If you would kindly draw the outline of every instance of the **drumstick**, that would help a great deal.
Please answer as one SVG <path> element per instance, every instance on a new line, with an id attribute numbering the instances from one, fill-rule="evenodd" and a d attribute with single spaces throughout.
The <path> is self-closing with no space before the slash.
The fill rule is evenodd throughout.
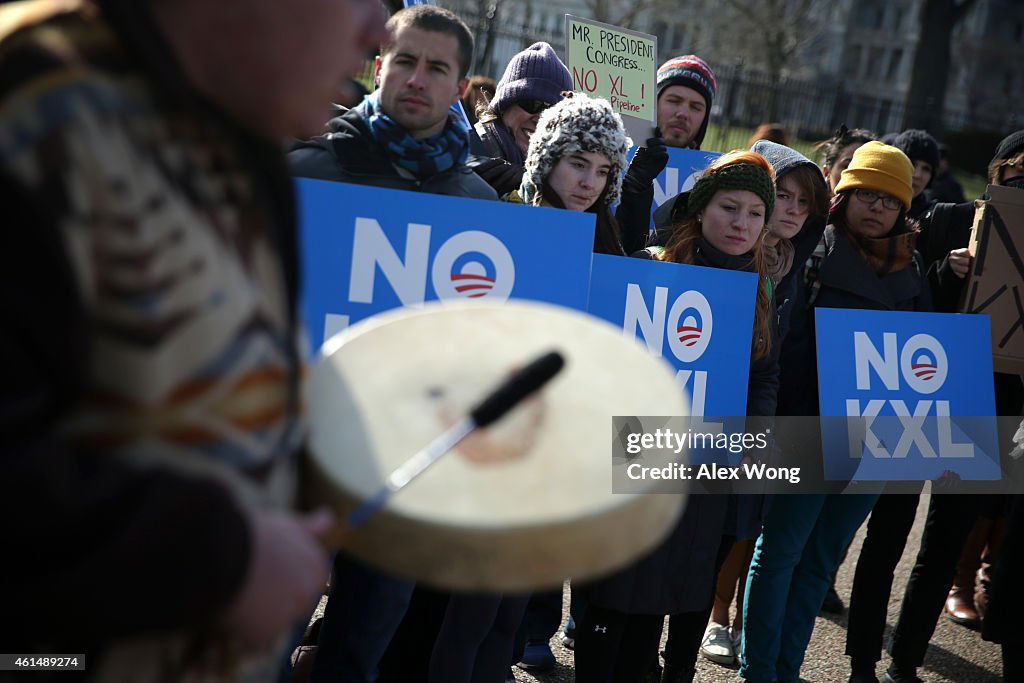
<path id="1" fill-rule="evenodd" d="M 541 356 L 516 372 L 474 408 L 469 414 L 392 472 L 388 477 L 384 486 L 349 514 L 341 530 L 341 538 L 349 531 L 359 528 L 371 516 L 385 505 L 392 495 L 406 486 L 474 431 L 498 420 L 522 400 L 539 389 L 563 368 L 565 360 L 560 353 L 553 351 Z"/>

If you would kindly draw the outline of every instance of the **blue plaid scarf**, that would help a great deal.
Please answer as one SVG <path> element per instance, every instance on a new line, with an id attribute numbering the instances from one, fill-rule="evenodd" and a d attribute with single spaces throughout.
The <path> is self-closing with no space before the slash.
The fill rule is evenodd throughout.
<path id="1" fill-rule="evenodd" d="M 393 160 L 398 166 L 409 171 L 418 179 L 424 179 L 466 163 L 469 151 L 469 127 L 455 111 L 449 110 L 447 122 L 443 130 L 435 136 L 423 139 L 414 139 L 406 129 L 397 123 L 381 110 L 378 90 L 366 98 L 369 109 L 369 125 L 377 141 L 387 149 Z"/>

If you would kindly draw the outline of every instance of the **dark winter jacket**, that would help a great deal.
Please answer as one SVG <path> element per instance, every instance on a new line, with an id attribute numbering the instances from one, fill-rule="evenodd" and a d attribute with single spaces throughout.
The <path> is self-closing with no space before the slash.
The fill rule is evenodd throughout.
<path id="1" fill-rule="evenodd" d="M 460 165 L 421 181 L 402 174 L 392 163 L 386 149 L 375 140 L 367 121 L 368 105 L 366 101 L 328 122 L 326 134 L 296 143 L 288 155 L 288 162 L 295 176 L 435 194 L 497 200 L 497 193 L 465 165 Z"/>
<path id="2" fill-rule="evenodd" d="M 923 192 L 912 199 L 911 206 L 907 214 L 908 218 L 915 220 L 919 220 L 927 213 L 931 206 L 931 203 L 928 199 L 926 192 Z"/>
<path id="3" fill-rule="evenodd" d="M 811 280 L 818 283 L 810 286 L 798 280 L 801 291 L 795 296 L 790 335 L 791 341 L 804 351 L 801 359 L 786 353 L 779 394 L 779 415 L 819 415 L 813 308 L 817 307 L 904 311 L 932 311 L 932 299 L 925 281 L 923 264 L 919 254 L 915 253 L 911 263 L 901 270 L 880 277 L 873 272 L 856 247 L 847 239 L 838 234 L 833 226 L 829 226 L 824 234 L 825 256 Z M 791 358 L 794 362 L 787 365 L 785 361 Z M 808 297 L 814 297 L 809 306 Z"/>
<path id="4" fill-rule="evenodd" d="M 647 556 L 605 579 L 580 587 L 585 599 L 606 608 L 633 614 L 670 614 L 704 610 L 712 599 L 716 557 L 723 534 L 732 532 L 726 526 L 732 495 L 701 494 L 689 496 L 683 515 L 667 539 Z M 774 416 L 778 381 L 778 367 L 773 355 L 751 361 L 747 401 L 748 416 Z M 747 260 L 715 252 L 705 243 L 697 252 L 697 265 L 712 267 L 737 267 Z M 646 250 L 634 255 L 651 259 L 651 253 Z"/>

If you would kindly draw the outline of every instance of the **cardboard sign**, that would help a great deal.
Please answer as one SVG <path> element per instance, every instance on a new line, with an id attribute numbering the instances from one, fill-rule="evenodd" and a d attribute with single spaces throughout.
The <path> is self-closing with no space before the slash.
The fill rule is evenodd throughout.
<path id="1" fill-rule="evenodd" d="M 688 393 L 693 416 L 745 416 L 757 275 L 750 273 L 596 254 L 593 259 L 588 311 L 592 314 L 621 327 L 624 335 L 643 341 L 652 353 L 662 355 L 676 368 L 679 387 Z"/>
<path id="2" fill-rule="evenodd" d="M 997 186 L 988 186 L 989 199 L 981 202 L 976 211 L 969 248 L 973 258 L 966 285 L 964 302 L 961 310 L 966 313 L 987 313 L 991 321 L 992 360 L 995 371 L 1013 374 L 1024 374 L 1024 243 L 1024 190 Z"/>
<path id="3" fill-rule="evenodd" d="M 964 480 L 996 480 L 1000 478 L 988 323 L 983 316 L 948 314 L 817 308 L 815 312 L 823 450 L 826 481 L 853 478 L 866 481 L 911 480 L 935 480 L 949 470 Z"/>
<path id="4" fill-rule="evenodd" d="M 296 179 L 302 227 L 301 242 L 303 270 L 302 306 L 314 350 L 339 331 L 376 313 L 429 300 L 496 299 L 520 298 L 553 303 L 585 311 L 595 220 L 594 214 L 305 179 Z"/>
<path id="5" fill-rule="evenodd" d="M 606 98 L 622 117 L 627 131 L 634 141 L 640 142 L 650 137 L 656 121 L 656 101 L 657 37 L 566 14 L 567 65 L 573 76 L 573 88 L 590 96 Z"/>

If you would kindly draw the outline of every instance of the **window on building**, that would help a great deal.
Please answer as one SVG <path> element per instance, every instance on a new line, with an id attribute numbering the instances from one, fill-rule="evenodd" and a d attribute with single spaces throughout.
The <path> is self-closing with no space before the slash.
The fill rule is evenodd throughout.
<path id="1" fill-rule="evenodd" d="M 1024 42 L 1024 22 L 1017 22 L 1015 26 L 1015 39 L 1017 43 Z"/>
<path id="2" fill-rule="evenodd" d="M 873 27 L 877 29 L 882 29 L 884 24 L 885 15 L 885 11 L 884 7 L 876 7 L 874 12 L 874 16 Z"/>
<path id="3" fill-rule="evenodd" d="M 892 30 L 895 34 L 901 31 L 905 13 L 903 9 L 897 8 L 893 8 L 893 14 Z"/>
<path id="4" fill-rule="evenodd" d="M 863 57 L 861 61 L 862 66 L 858 73 L 859 77 L 866 80 L 871 79 L 878 79 L 882 78 L 885 67 L 885 53 L 882 49 L 869 47 L 863 51 Z M 860 57 L 861 50 L 858 47 L 858 57 Z"/>
<path id="5" fill-rule="evenodd" d="M 862 49 L 860 45 L 853 45 L 848 47 L 846 59 L 846 71 L 854 78 L 862 78 L 861 65 L 861 57 Z"/>
<path id="6" fill-rule="evenodd" d="M 903 49 L 896 49 L 891 52 L 887 72 L 887 79 L 894 79 L 898 76 L 903 57 Z"/>

